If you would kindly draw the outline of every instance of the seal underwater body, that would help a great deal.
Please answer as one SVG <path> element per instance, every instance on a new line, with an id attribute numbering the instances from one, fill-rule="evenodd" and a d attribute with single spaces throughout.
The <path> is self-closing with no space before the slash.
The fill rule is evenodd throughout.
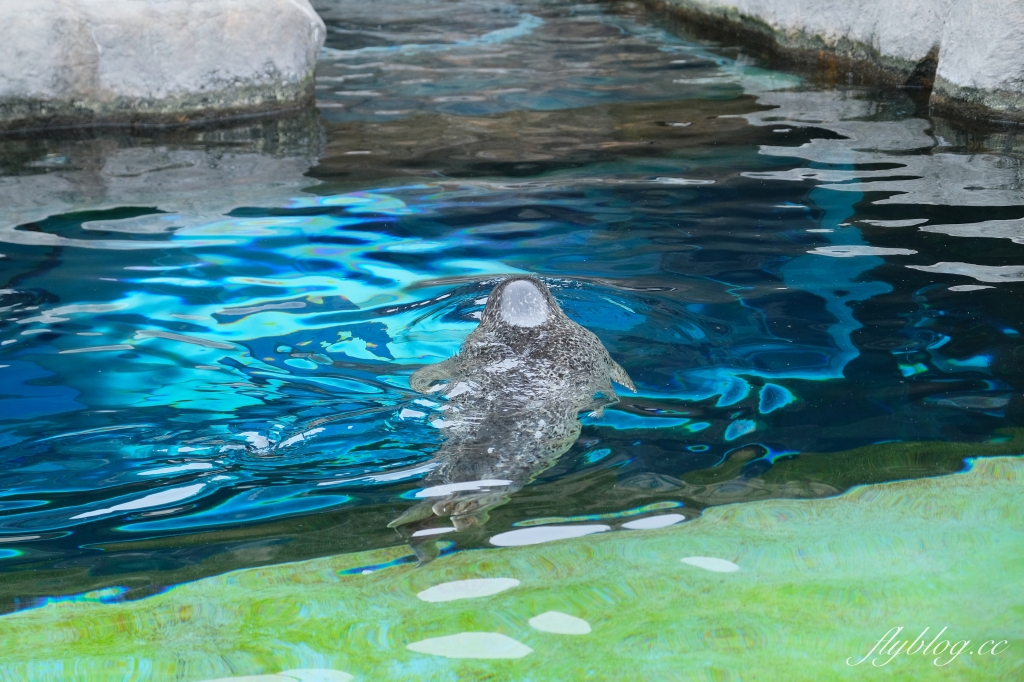
<path id="1" fill-rule="evenodd" d="M 566 316 L 544 283 L 532 277 L 516 276 L 502 281 L 490 293 L 479 326 L 467 338 L 456 355 L 440 363 L 420 368 L 409 380 L 414 391 L 445 397 L 444 418 L 435 424 L 444 429 L 445 441 L 434 457 L 435 467 L 424 481 L 443 498 L 429 499 L 389 524 L 394 528 L 418 523 L 436 516 L 450 516 L 457 531 L 485 523 L 488 510 L 507 501 L 509 496 L 551 465 L 574 444 L 582 429 L 578 416 L 583 410 L 601 414 L 604 407 L 619 401 L 611 382 L 636 390 L 627 373 L 612 359 L 598 338 Z M 485 486 L 472 486 L 472 482 L 487 482 Z"/>

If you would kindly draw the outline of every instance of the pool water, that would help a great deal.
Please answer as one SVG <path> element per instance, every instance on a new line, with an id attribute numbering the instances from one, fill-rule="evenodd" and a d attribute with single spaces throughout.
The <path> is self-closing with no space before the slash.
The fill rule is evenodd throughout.
<path id="1" fill-rule="evenodd" d="M 915 93 L 825 88 L 772 69 L 737 48 L 688 36 L 637 5 L 560 2 L 405 2 L 398 4 L 322 1 L 318 7 L 330 29 L 317 74 L 317 111 L 203 129 L 157 132 L 98 130 L 0 139 L 0 571 L 0 608 L 11 612 L 87 592 L 103 603 L 137 599 L 229 570 L 368 551 L 384 552 L 381 562 L 345 568 L 357 572 L 423 560 L 389 524 L 413 507 L 444 435 L 447 400 L 410 390 L 410 374 L 454 355 L 479 319 L 490 290 L 506 276 L 532 274 L 546 284 L 570 319 L 594 333 L 638 388 L 598 416 L 583 415 L 579 439 L 468 532 L 437 532 L 434 561 L 494 546 L 501 533 L 524 545 L 544 529 L 616 524 L 668 515 L 684 523 L 723 503 L 836 496 L 852 486 L 957 472 L 968 457 L 1024 452 L 1024 137 L 1011 130 L 976 131 L 928 115 Z"/>

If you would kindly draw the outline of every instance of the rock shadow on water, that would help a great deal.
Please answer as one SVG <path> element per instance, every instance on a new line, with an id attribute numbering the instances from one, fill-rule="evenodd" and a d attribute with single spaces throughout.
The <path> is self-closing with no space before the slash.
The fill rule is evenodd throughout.
<path id="1" fill-rule="evenodd" d="M 431 423 L 442 430 L 446 439 L 433 458 L 436 465 L 424 480 L 426 487 L 415 495 L 422 501 L 389 524 L 407 538 L 422 563 L 437 556 L 436 536 L 425 532 L 447 517 L 456 531 L 480 530 L 486 524 L 490 510 L 509 501 L 513 494 L 555 463 L 574 443 L 582 430 L 579 415 L 584 412 L 600 415 L 605 407 L 619 402 L 612 381 L 635 392 L 635 386 L 623 368 L 613 361 L 599 338 L 567 317 L 545 284 L 534 277 L 516 276 L 499 283 L 488 297 L 479 327 L 470 334 L 456 355 L 442 362 L 421 368 L 410 379 L 412 389 L 445 398 L 443 417 Z"/>

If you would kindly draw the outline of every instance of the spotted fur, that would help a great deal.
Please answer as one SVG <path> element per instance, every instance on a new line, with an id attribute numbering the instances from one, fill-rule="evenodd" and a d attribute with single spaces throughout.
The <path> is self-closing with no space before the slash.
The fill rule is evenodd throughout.
<path id="1" fill-rule="evenodd" d="M 438 364 L 422 367 L 409 381 L 414 390 L 446 397 L 446 406 L 440 423 L 446 439 L 434 458 L 438 465 L 426 478 L 426 486 L 500 478 L 514 483 L 495 492 L 455 493 L 426 509 L 411 510 L 392 526 L 433 515 L 451 516 L 457 528 L 482 523 L 486 518 L 486 510 L 506 501 L 508 496 L 551 465 L 575 442 L 582 428 L 578 416 L 583 411 L 599 412 L 619 400 L 611 381 L 636 391 L 626 372 L 612 358 L 596 336 L 568 318 L 543 282 L 531 277 L 516 276 L 504 280 L 492 290 L 476 330 L 466 339 L 457 355 Z"/>

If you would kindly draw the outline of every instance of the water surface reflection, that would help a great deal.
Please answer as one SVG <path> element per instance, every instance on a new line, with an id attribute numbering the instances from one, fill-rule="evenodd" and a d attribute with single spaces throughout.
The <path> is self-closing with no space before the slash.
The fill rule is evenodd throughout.
<path id="1" fill-rule="evenodd" d="M 388 524 L 417 507 L 417 490 L 472 480 L 513 480 L 514 498 L 472 500 L 488 516 L 486 533 L 444 534 L 452 552 L 486 546 L 496 533 L 558 523 L 615 526 L 667 511 L 690 519 L 709 505 L 760 498 L 826 496 L 856 483 L 956 471 L 964 456 L 1019 451 L 1022 404 L 1019 223 L 1024 217 L 1019 139 L 1008 133 L 968 133 L 922 116 L 912 99 L 860 89 L 819 91 L 757 65 L 735 50 L 674 36 L 641 11 L 572 3 L 464 4 L 456 22 L 432 4 L 403 4 L 393 19 L 348 2 L 322 6 L 333 32 L 321 66 L 320 116 L 145 136 L 108 133 L 3 140 L 0 215 L 0 459 L 6 475 L 0 498 L 0 563 L 6 601 L 119 585 L 127 595 L 234 568 L 402 543 Z M 637 386 L 599 417 L 575 417 L 609 373 L 579 373 L 554 436 L 517 472 L 460 467 L 491 438 L 510 443 L 519 427 L 452 433 L 441 405 L 481 411 L 481 423 L 502 424 L 500 412 L 416 392 L 413 371 L 450 359 L 474 332 L 492 289 L 511 275 L 539 276 L 571 322 L 591 331 Z M 438 527 L 421 518 L 405 534 Z"/>

